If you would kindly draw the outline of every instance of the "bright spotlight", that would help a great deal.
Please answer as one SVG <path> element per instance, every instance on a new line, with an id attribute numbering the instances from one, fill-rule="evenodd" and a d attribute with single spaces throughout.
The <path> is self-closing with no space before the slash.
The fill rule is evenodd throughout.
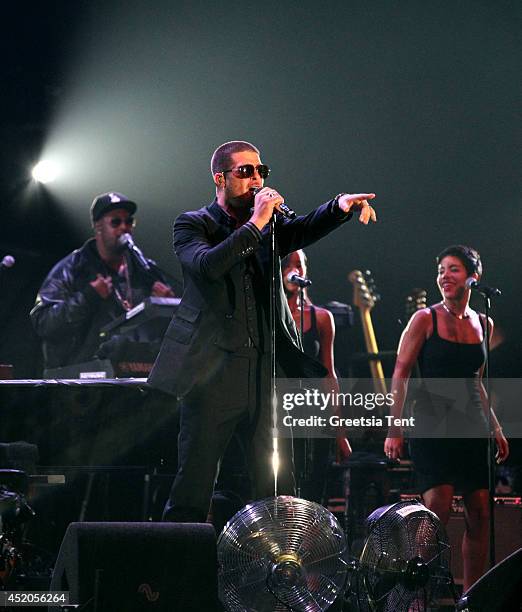
<path id="1" fill-rule="evenodd" d="M 48 160 L 44 160 L 37 163 L 34 167 L 32 171 L 32 175 L 35 181 L 45 184 L 54 181 L 57 177 L 59 172 L 57 164 Z"/>

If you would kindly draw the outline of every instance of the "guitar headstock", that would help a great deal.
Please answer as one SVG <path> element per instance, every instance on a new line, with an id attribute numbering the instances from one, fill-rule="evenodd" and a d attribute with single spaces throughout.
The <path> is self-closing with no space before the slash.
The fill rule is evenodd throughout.
<path id="1" fill-rule="evenodd" d="M 415 288 L 407 295 L 405 305 L 405 310 L 406 320 L 408 321 L 415 312 L 421 309 L 426 308 L 427 304 L 427 293 L 425 289 L 419 288 Z"/>
<path id="2" fill-rule="evenodd" d="M 367 270 L 363 272 L 359 270 L 353 270 L 348 277 L 353 286 L 354 291 L 353 298 L 353 303 L 361 310 L 370 310 L 374 307 L 376 302 L 380 300 L 380 296 L 377 292 L 375 282 L 372 276 L 371 271 Z"/>

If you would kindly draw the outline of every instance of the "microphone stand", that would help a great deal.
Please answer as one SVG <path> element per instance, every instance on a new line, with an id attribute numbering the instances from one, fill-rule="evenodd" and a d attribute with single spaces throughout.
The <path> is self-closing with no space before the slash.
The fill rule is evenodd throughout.
<path id="1" fill-rule="evenodd" d="M 125 243 L 126 247 L 125 252 L 124 251 L 127 262 L 133 261 L 136 268 L 140 270 L 154 282 L 159 281 L 163 282 L 162 275 L 158 272 L 156 263 L 149 259 L 148 261 L 136 245 L 132 246 L 128 243 Z"/>
<path id="2" fill-rule="evenodd" d="M 299 481 L 300 481 L 307 482 L 310 472 L 310 466 L 312 463 L 312 452 L 311 441 L 308 437 L 303 439 L 304 446 L 303 451 L 303 463 L 302 468 L 299 472 Z M 298 331 L 301 344 L 303 347 L 304 329 L 304 288 L 302 285 L 298 285 L 298 306 L 300 313 L 300 322 Z M 298 482 L 298 496 L 301 497 L 301 482 Z"/>
<path id="3" fill-rule="evenodd" d="M 273 437 L 273 455 L 272 459 L 274 478 L 274 496 L 277 497 L 278 493 L 278 478 L 279 462 L 277 420 L 277 413 L 276 356 L 276 321 L 275 319 L 277 310 L 276 281 L 278 270 L 276 254 L 276 213 L 274 210 L 270 223 L 270 261 L 271 265 L 270 288 L 270 303 L 269 312 L 270 334 L 271 380 L 270 396 L 272 415 Z"/>
<path id="4" fill-rule="evenodd" d="M 271 376 L 270 394 L 273 431 L 273 462 L 274 484 L 274 496 L 278 497 L 278 473 L 280 465 L 279 460 L 277 417 L 278 404 L 277 397 L 277 385 L 276 380 L 277 374 L 276 351 L 276 324 L 277 302 L 277 280 L 279 272 L 279 267 L 277 258 L 276 239 L 276 225 L 277 213 L 274 209 L 269 225 L 270 237 L 270 278 L 269 289 L 270 295 L 269 316 L 270 338 Z M 303 322 L 301 319 L 301 331 L 303 328 Z M 293 461 L 290 456 L 289 460 Z"/>
<path id="5" fill-rule="evenodd" d="M 495 490 L 495 441 L 494 432 L 492 426 L 492 403 L 490 391 L 490 378 L 489 374 L 490 366 L 490 322 L 489 315 L 491 307 L 491 298 L 487 293 L 483 293 L 485 314 L 486 318 L 486 360 L 484 372 L 484 377 L 485 387 L 488 399 L 488 477 L 489 499 L 489 557 L 491 569 L 495 564 L 495 518 L 494 514 L 495 504 L 494 496 Z"/>
<path id="6" fill-rule="evenodd" d="M 494 497 L 495 489 L 495 433 L 492 426 L 492 405 L 490 389 L 490 324 L 489 317 L 491 306 L 491 297 L 501 295 L 501 291 L 493 287 L 482 286 L 478 284 L 470 286 L 475 289 L 484 297 L 484 307 L 486 319 L 485 342 L 486 340 L 486 361 L 484 371 L 485 388 L 488 399 L 487 409 L 488 413 L 488 481 L 489 503 L 489 558 L 491 567 L 495 566 L 495 519 L 494 515 L 495 503 Z"/>
<path id="7" fill-rule="evenodd" d="M 300 327 L 299 332 L 300 336 L 301 344 L 303 344 L 304 334 L 304 287 L 298 285 L 298 296 L 299 294 L 298 302 L 301 314 L 300 319 Z"/>
<path id="8" fill-rule="evenodd" d="M 314 447 L 313 438 L 309 437 L 304 439 L 304 454 L 303 477 L 304 481 L 308 481 L 311 475 L 311 470 L 314 458 Z M 300 285 L 298 287 L 298 302 L 300 310 L 300 319 L 299 334 L 303 352 L 304 350 L 304 323 L 305 313 L 304 290 L 304 286 Z"/>

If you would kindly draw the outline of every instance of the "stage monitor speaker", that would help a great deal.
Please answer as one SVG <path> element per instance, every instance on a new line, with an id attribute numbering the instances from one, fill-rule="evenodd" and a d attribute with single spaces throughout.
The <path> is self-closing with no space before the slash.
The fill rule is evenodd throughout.
<path id="1" fill-rule="evenodd" d="M 201 612 L 222 611 L 217 594 L 217 566 L 216 537 L 213 527 L 207 524 L 171 523 L 85 523 L 70 523 L 63 539 L 51 582 L 51 590 L 70 592 L 70 604 L 79 604 L 83 612 Z M 59 608 L 48 608 L 56 612 Z"/>
<path id="2" fill-rule="evenodd" d="M 522 546 L 522 505 L 512 505 L 495 503 L 495 550 L 496 562 L 500 562 Z M 463 508 L 459 498 L 454 506 L 446 529 L 451 547 L 451 571 L 456 583 L 463 584 L 463 569 L 461 545 L 465 527 Z"/>
<path id="3" fill-rule="evenodd" d="M 516 612 L 522 610 L 522 547 L 495 566 L 477 581 L 464 595 L 458 606 L 458 610 L 466 610 L 470 612 Z"/>

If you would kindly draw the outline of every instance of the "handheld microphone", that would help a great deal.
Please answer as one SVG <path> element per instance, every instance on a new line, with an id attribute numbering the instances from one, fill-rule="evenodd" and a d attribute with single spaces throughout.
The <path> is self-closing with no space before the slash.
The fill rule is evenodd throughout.
<path id="1" fill-rule="evenodd" d="M 294 210 L 293 210 L 288 206 L 284 203 L 280 203 L 276 209 L 279 212 L 285 217 L 289 219 L 293 219 L 297 216 Z M 254 196 L 263 188 L 261 187 L 257 187 L 250 189 Z"/>
<path id="2" fill-rule="evenodd" d="M 483 295 L 489 298 L 498 296 L 502 293 L 500 289 L 494 287 L 490 287 L 480 283 L 476 279 L 469 277 L 465 283 L 467 287 L 473 290 L 477 291 Z"/>
<path id="3" fill-rule="evenodd" d="M 146 270 L 150 270 L 150 264 L 141 251 L 135 243 L 130 233 L 125 233 L 118 238 L 120 245 L 124 246 L 137 258 L 140 263 Z"/>
<path id="4" fill-rule="evenodd" d="M 11 268 L 15 265 L 16 261 L 14 257 L 10 255 L 5 255 L 7 256 L 4 256 L 0 263 L 0 268 Z"/>
<path id="5" fill-rule="evenodd" d="M 304 277 L 299 276 L 295 273 L 289 273 L 286 278 L 288 282 L 292 283 L 302 288 L 310 286 L 312 283 L 312 281 Z"/>

